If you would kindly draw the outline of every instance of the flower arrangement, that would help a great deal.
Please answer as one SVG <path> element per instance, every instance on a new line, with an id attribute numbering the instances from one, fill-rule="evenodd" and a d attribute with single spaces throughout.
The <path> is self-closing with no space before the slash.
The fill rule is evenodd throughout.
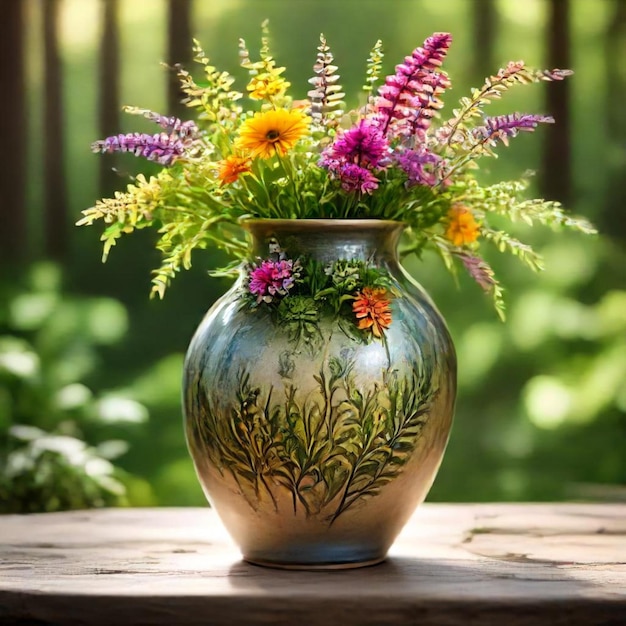
<path id="1" fill-rule="evenodd" d="M 400 221 L 406 224 L 401 255 L 423 255 L 428 249 L 440 255 L 450 270 L 463 266 L 483 289 L 493 295 L 497 312 L 503 317 L 502 289 L 480 252 L 482 244 L 491 244 L 520 258 L 533 270 L 541 269 L 541 258 L 532 248 L 493 226 L 502 216 L 513 221 L 568 227 L 587 233 L 595 232 L 589 222 L 569 216 L 557 202 L 524 198 L 527 180 L 506 181 L 483 187 L 474 175 L 480 159 L 496 156 L 495 149 L 520 133 L 554 121 L 550 116 L 530 114 L 486 116 L 482 110 L 515 85 L 562 80 L 572 73 L 568 70 L 535 70 L 521 62 L 511 62 L 461 100 L 447 117 L 442 117 L 443 95 L 451 83 L 442 65 L 452 41 L 449 33 L 435 33 L 396 66 L 395 72 L 382 80 L 383 54 L 381 41 L 376 42 L 367 61 L 363 105 L 347 111 L 334 59 L 326 39 L 321 35 L 306 100 L 294 100 L 289 94 L 290 84 L 271 54 L 265 23 L 259 57 L 254 61 L 243 39 L 239 44 L 240 64 L 249 75 L 245 94 L 233 89 L 234 77 L 212 65 L 198 42 L 194 42 L 194 57 L 204 74 L 198 83 L 187 69 L 176 68 L 186 106 L 197 112 L 197 121 L 187 121 L 128 106 L 126 112 L 143 116 L 162 127 L 157 134 L 129 133 L 94 142 L 94 152 L 129 152 L 160 164 L 163 168 L 155 176 L 138 175 L 126 189 L 86 210 L 78 225 L 104 221 L 104 259 L 121 236 L 140 228 L 157 227 L 160 237 L 156 245 L 163 255 L 162 266 L 153 273 L 153 294 L 163 297 L 166 287 L 181 268 L 190 268 L 193 250 L 215 246 L 235 258 L 225 272 L 243 266 L 250 305 L 279 308 L 284 319 L 296 320 L 293 333 L 307 332 L 307 318 L 314 319 L 319 301 L 332 309 L 351 308 L 357 330 L 380 337 L 391 322 L 390 300 L 393 296 L 380 272 L 359 261 L 342 260 L 329 267 L 317 267 L 305 259 L 287 258 L 278 246 L 264 259 L 250 259 L 250 247 L 241 223 L 249 218 L 369 218 Z"/>

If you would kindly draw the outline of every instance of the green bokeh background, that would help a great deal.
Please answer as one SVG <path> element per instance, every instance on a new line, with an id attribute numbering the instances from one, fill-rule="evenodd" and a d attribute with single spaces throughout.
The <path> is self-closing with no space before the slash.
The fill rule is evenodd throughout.
<path id="1" fill-rule="evenodd" d="M 607 125 L 607 111 L 621 104 L 608 101 L 605 40 L 617 3 L 610 0 L 571 0 L 572 128 L 573 200 L 568 208 L 597 222 L 604 232 L 597 238 L 519 228 L 514 232 L 545 254 L 547 271 L 536 276 L 515 261 L 492 253 L 488 257 L 507 288 L 508 322 L 502 325 L 478 288 L 462 275 L 457 285 L 435 257 L 408 268 L 428 290 L 449 323 L 459 356 L 459 393 L 455 424 L 446 457 L 429 499 L 455 501 L 585 499 L 626 499 L 626 254 L 623 241 L 609 226 L 624 219 L 610 204 L 620 172 L 625 173 L 626 138 Z M 227 281 L 207 278 L 207 270 L 220 260 L 212 253 L 197 253 L 192 270 L 178 277 L 162 302 L 148 300 L 150 271 L 159 264 L 152 233 L 140 232 L 114 248 L 106 265 L 100 263 L 99 231 L 72 227 L 81 212 L 98 198 L 98 157 L 90 154 L 89 143 L 98 137 L 98 61 L 102 3 L 98 0 L 63 0 L 60 24 L 63 82 L 70 247 L 59 271 L 39 267 L 56 275 L 55 302 L 108 302 L 96 316 L 93 333 L 78 317 L 74 327 L 90 346 L 91 362 L 83 371 L 74 357 L 65 357 L 76 378 L 97 394 L 110 393 L 147 407 L 149 419 L 106 426 L 77 423 L 84 438 L 115 438 L 129 441 L 129 451 L 115 462 L 131 475 L 127 504 L 196 505 L 205 503 L 185 448 L 179 400 L 181 365 L 186 346 L 208 306 L 230 286 Z M 295 98 L 305 97 L 320 31 L 324 33 L 334 53 L 349 104 L 355 104 L 369 50 L 378 37 L 384 41 L 386 73 L 433 31 L 450 31 L 455 39 L 446 63 L 454 88 L 445 95 L 447 113 L 458 99 L 480 84 L 471 25 L 475 6 L 471 0 L 195 0 L 192 27 L 214 64 L 237 74 L 237 40 L 243 36 L 252 50 L 258 47 L 261 21 L 269 17 L 273 52 L 291 82 Z M 166 113 L 167 72 L 158 63 L 166 57 L 166 3 L 162 0 L 121 0 L 119 20 L 121 41 L 121 102 Z M 28 185 L 29 259 L 40 261 L 44 238 L 41 215 L 44 194 L 41 144 L 43 93 L 40 1 L 27 0 Z M 544 67 L 546 55 L 548 2 L 543 0 L 498 0 L 493 73 L 508 60 L 524 59 L 529 65 Z M 484 162 L 483 180 L 513 178 L 540 165 L 542 145 L 549 128 L 518 137 L 498 161 Z M 21 293 L 23 310 L 36 305 L 23 295 L 41 292 L 26 267 L 22 276 L 1 274 L 5 309 L 0 331 L 34 341 L 36 332 L 20 324 L 14 299 Z M 56 429 L 59 423 L 46 424 L 44 402 L 25 411 L 14 403 L 15 383 L 5 378 L 2 424 L 21 422 Z M 544 111 L 545 88 L 534 85 L 514 89 L 489 112 Z M 121 170 L 135 174 L 144 166 L 129 156 L 118 163 Z M 135 130 L 141 120 L 126 115 L 121 131 Z M 99 327 L 109 328 L 109 341 L 92 337 Z M 60 356 L 45 355 L 52 373 Z M 52 279 L 42 279 L 46 291 Z"/>

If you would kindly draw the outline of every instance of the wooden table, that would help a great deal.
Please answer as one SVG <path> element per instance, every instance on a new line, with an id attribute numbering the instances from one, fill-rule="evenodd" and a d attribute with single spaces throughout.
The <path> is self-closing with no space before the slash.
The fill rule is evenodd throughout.
<path id="1" fill-rule="evenodd" d="M 402 533 L 385 563 L 369 568 L 347 571 L 309 572 L 272 570 L 243 563 L 212 510 L 206 509 L 120 509 L 37 515 L 0 517 L 0 625 L 55 625 L 96 624 L 119 626 L 123 624 L 176 626 L 180 624 L 250 625 L 385 625 L 389 624 L 452 625 L 626 625 L 626 504 L 587 505 L 568 504 L 426 505 L 421 507 Z"/>

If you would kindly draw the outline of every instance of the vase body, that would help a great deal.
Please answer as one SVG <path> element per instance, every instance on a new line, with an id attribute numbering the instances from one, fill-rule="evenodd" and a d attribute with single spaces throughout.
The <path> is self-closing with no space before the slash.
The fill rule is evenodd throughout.
<path id="1" fill-rule="evenodd" d="M 278 318 L 271 306 L 250 306 L 249 279 L 244 276 L 207 313 L 190 344 L 184 366 L 183 394 L 187 442 L 202 487 L 247 561 L 286 568 L 326 568 L 355 567 L 380 562 L 417 505 L 424 500 L 439 468 L 450 432 L 456 389 L 456 361 L 453 344 L 442 318 L 426 294 L 399 266 L 396 247 L 403 225 L 393 222 L 374 220 L 261 220 L 248 222 L 256 257 L 265 258 L 273 246 L 291 258 L 305 258 L 327 267 L 340 260 L 365 263 L 386 276 L 390 298 L 391 321 L 378 336 L 361 331 L 346 332 L 347 320 L 312 307 Z"/>

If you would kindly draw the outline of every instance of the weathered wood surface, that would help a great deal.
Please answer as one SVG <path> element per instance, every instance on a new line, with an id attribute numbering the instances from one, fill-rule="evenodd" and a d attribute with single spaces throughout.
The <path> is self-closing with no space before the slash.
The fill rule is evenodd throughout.
<path id="1" fill-rule="evenodd" d="M 435 625 L 583 625 L 626 624 L 626 504 L 501 505 L 422 505 L 392 549 L 388 561 L 375 567 L 349 571 L 305 572 L 271 570 L 243 563 L 211 509 L 122 509 L 40 515 L 0 517 L 0 624 L 37 624 L 176 625 L 180 624 L 253 625 L 312 624 L 325 626 L 406 624 Z"/>

